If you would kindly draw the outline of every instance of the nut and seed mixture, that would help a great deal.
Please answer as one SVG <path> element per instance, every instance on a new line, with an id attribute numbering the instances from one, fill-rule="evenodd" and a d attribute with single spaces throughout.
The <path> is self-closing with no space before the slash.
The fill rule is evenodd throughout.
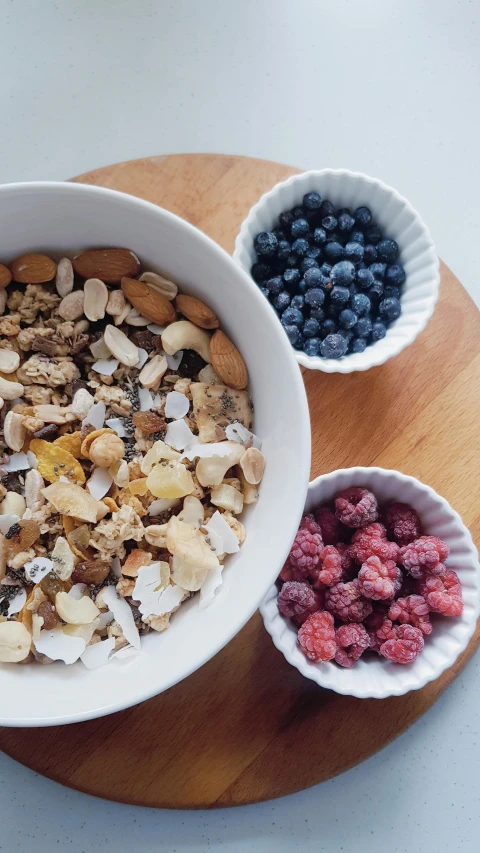
<path id="1" fill-rule="evenodd" d="M 141 634 L 168 629 L 171 615 L 198 590 L 200 607 L 209 606 L 221 586 L 226 555 L 238 551 L 246 536 L 239 517 L 245 505 L 256 503 L 265 465 L 260 440 L 251 432 L 253 409 L 247 389 L 248 375 L 242 355 L 219 328 L 219 320 L 210 307 L 192 296 L 178 293 L 177 285 L 156 272 L 144 270 L 137 256 L 127 248 L 91 249 L 57 262 L 43 254 L 26 254 L 4 265 L 0 286 L 0 662 L 59 661 L 69 664 L 81 659 L 87 668 L 102 666 L 116 656 L 125 657 L 139 652 Z"/>

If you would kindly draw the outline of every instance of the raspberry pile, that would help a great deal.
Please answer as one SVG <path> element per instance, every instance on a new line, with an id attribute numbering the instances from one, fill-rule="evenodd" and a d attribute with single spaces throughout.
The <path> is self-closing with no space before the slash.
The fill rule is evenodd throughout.
<path id="1" fill-rule="evenodd" d="M 352 668 L 365 652 L 376 653 L 394 663 L 403 664 L 413 663 L 423 649 L 425 636 L 430 635 L 435 627 L 430 618 L 438 613 L 444 616 L 460 616 L 463 610 L 461 583 L 456 573 L 445 565 L 449 550 L 448 545 L 436 537 L 424 534 L 418 514 L 411 506 L 397 502 L 381 507 L 372 492 L 365 488 L 353 487 L 339 493 L 331 503 L 319 506 L 311 513 L 304 515 L 287 560 L 279 575 L 278 609 L 283 616 L 292 620 L 298 629 L 298 643 L 306 657 L 314 663 L 333 661 L 344 667 Z"/>

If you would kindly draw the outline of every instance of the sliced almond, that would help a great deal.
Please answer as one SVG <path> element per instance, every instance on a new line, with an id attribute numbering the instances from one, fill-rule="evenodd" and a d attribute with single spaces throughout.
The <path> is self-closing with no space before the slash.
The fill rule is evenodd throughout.
<path id="1" fill-rule="evenodd" d="M 8 447 L 15 452 L 21 451 L 25 440 L 26 430 L 23 421 L 23 416 L 12 411 L 9 411 L 5 417 L 4 426 L 4 438 Z"/>
<path id="2" fill-rule="evenodd" d="M 16 351 L 4 349 L 0 349 L 0 371 L 7 374 L 14 373 L 19 366 L 20 362 L 20 356 Z"/>
<path id="3" fill-rule="evenodd" d="M 65 321 L 72 321 L 76 320 L 84 314 L 84 302 L 85 296 L 83 290 L 77 290 L 68 294 L 67 296 L 63 298 L 58 307 L 58 313 Z"/>
<path id="4" fill-rule="evenodd" d="M 28 283 L 35 284 L 44 283 L 50 281 L 55 277 L 57 267 L 55 262 L 48 256 L 41 254 L 31 253 L 33 254 L 25 254 L 17 258 L 9 265 L 14 281 L 21 283 Z"/>
<path id="5" fill-rule="evenodd" d="M 251 447 L 242 456 L 239 463 L 245 478 L 248 483 L 257 485 L 260 482 L 263 476 L 265 467 L 265 458 L 262 453 L 258 449 Z"/>
<path id="6" fill-rule="evenodd" d="M 0 264 L 0 289 L 6 288 L 10 283 L 12 279 L 12 274 L 7 266 L 3 264 Z"/>
<path id="7" fill-rule="evenodd" d="M 212 337 L 210 341 L 210 361 L 215 371 L 225 384 L 234 389 L 241 389 L 245 388 L 248 382 L 248 374 L 245 362 L 239 351 L 229 339 L 221 330 L 217 330 Z"/>
<path id="8" fill-rule="evenodd" d="M 206 329 L 213 329 L 219 327 L 219 321 L 213 310 L 200 300 L 191 296 L 181 294 L 177 296 L 176 303 L 177 308 L 180 313 L 197 326 Z"/>
<path id="9" fill-rule="evenodd" d="M 122 313 L 126 306 L 126 302 L 124 294 L 121 289 L 110 291 L 106 308 L 106 313 L 114 317 L 118 316 Z"/>
<path id="10" fill-rule="evenodd" d="M 98 278 L 90 278 L 85 282 L 84 289 L 84 312 L 86 316 L 91 322 L 95 322 L 104 318 L 109 296 L 108 290 L 103 281 Z"/>
<path id="11" fill-rule="evenodd" d="M 105 328 L 104 339 L 106 345 L 113 356 L 126 366 L 130 367 L 134 367 L 139 360 L 139 353 L 138 349 L 119 328 L 108 324 Z"/>
<path id="12" fill-rule="evenodd" d="M 140 277 L 140 280 L 150 285 L 154 289 L 170 301 L 176 297 L 178 290 L 177 285 L 163 276 L 157 273 L 149 271 L 145 271 Z"/>
<path id="13" fill-rule="evenodd" d="M 123 277 L 121 281 L 121 286 L 124 293 L 129 302 L 138 310 L 141 315 L 147 318 L 152 322 L 162 326 L 172 323 L 176 318 L 176 312 L 171 302 L 160 293 L 144 282 L 128 277 Z"/>
<path id="14" fill-rule="evenodd" d="M 56 288 L 59 295 L 63 298 L 69 294 L 73 290 L 74 282 L 74 273 L 72 264 L 69 258 L 64 257 L 60 260 L 57 267 L 56 278 Z"/>
<path id="15" fill-rule="evenodd" d="M 18 382 L 6 380 L 6 379 L 0 376 L 0 397 L 4 400 L 13 400 L 22 396 L 24 392 L 24 386 Z"/>
<path id="16" fill-rule="evenodd" d="M 86 279 L 93 278 L 98 278 L 107 283 L 118 283 L 123 276 L 136 276 L 140 269 L 140 263 L 138 258 L 130 249 L 112 247 L 103 249 L 93 249 L 85 251 L 73 259 L 73 265 L 75 272 Z"/>
<path id="17" fill-rule="evenodd" d="M 158 384 L 168 368 L 168 363 L 166 358 L 164 355 L 158 354 L 145 364 L 139 375 L 139 381 L 142 386 L 146 388 L 152 388 Z"/>

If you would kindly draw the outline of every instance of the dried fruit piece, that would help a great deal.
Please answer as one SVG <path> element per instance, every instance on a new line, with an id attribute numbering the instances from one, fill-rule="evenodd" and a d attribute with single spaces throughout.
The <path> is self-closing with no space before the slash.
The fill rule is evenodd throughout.
<path id="1" fill-rule="evenodd" d="M 144 317 L 156 324 L 162 326 L 172 323 L 176 320 L 176 312 L 174 307 L 171 302 L 160 293 L 144 282 L 128 277 L 122 277 L 121 282 L 122 289 L 127 299 L 139 312 Z"/>
<path id="2" fill-rule="evenodd" d="M 248 374 L 245 362 L 239 351 L 229 339 L 221 330 L 217 330 L 212 337 L 210 341 L 210 361 L 215 371 L 224 383 L 228 386 L 235 389 L 244 389 L 248 382 Z"/>
<path id="3" fill-rule="evenodd" d="M 44 601 L 39 605 L 37 613 L 43 620 L 43 629 L 49 631 L 55 629 L 58 623 L 58 620 L 55 608 L 51 601 Z"/>
<path id="4" fill-rule="evenodd" d="M 53 483 L 49 486 L 42 490 L 43 495 L 59 512 L 92 523 L 96 523 L 98 517 L 102 510 L 102 504 L 94 499 L 90 494 L 79 486 L 72 483 L 58 482 Z"/>
<path id="5" fill-rule="evenodd" d="M 147 480 L 147 488 L 156 498 L 179 498 L 192 493 L 195 487 L 191 473 L 187 469 L 181 462 L 170 460 L 165 460 L 156 464 L 148 475 Z"/>
<path id="6" fill-rule="evenodd" d="M 102 560 L 96 559 L 79 562 L 75 567 L 71 578 L 73 583 L 84 583 L 90 585 L 98 585 L 106 579 L 110 570 L 110 565 Z"/>
<path id="7" fill-rule="evenodd" d="M 8 380 L 0 376 L 0 398 L 4 401 L 14 400 L 22 396 L 25 390 L 23 384 L 13 381 Z"/>
<path id="8" fill-rule="evenodd" d="M 54 445 L 59 447 L 71 454 L 75 459 L 79 459 L 81 452 L 81 431 L 77 431 L 73 433 L 67 433 L 57 438 L 53 443 Z"/>
<path id="9" fill-rule="evenodd" d="M 42 578 L 39 585 L 43 593 L 54 603 L 57 593 L 65 590 L 65 583 L 53 572 L 51 572 Z"/>
<path id="10" fill-rule="evenodd" d="M 213 310 L 200 300 L 194 297 L 183 294 L 177 295 L 176 303 L 178 311 L 194 324 L 205 329 L 213 329 L 219 327 L 219 321 Z"/>
<path id="11" fill-rule="evenodd" d="M 40 535 L 40 528 L 37 522 L 32 519 L 26 519 L 13 524 L 5 535 L 4 551 L 7 561 L 22 551 L 26 551 L 36 542 Z"/>
<path id="12" fill-rule="evenodd" d="M 35 455 L 37 459 L 37 469 L 44 479 L 51 483 L 58 481 L 60 477 L 64 477 L 72 483 L 81 484 L 85 483 L 85 475 L 82 467 L 78 460 L 67 450 L 64 449 L 56 443 L 51 443 L 41 439 L 33 439 L 30 443 L 30 449 Z"/>
<path id="13" fill-rule="evenodd" d="M 56 263 L 46 255 L 33 253 L 27 253 L 17 258 L 10 263 L 9 267 L 13 277 L 14 281 L 27 284 L 40 284 L 50 281 L 55 277 L 56 271 Z"/>
<path id="14" fill-rule="evenodd" d="M 102 249 L 90 249 L 76 256 L 73 260 L 73 266 L 76 273 L 86 279 L 97 278 L 107 283 L 118 283 L 123 276 L 135 276 L 140 271 L 140 263 L 138 258 L 131 250 L 122 248 L 113 247 Z"/>
<path id="15" fill-rule="evenodd" d="M 164 432 L 166 429 L 166 422 L 164 418 L 153 412 L 135 412 L 132 416 L 133 422 L 138 429 L 140 429 L 143 434 L 148 435 L 160 432 Z"/>
<path id="16" fill-rule="evenodd" d="M 330 613 L 324 611 L 314 613 L 308 617 L 298 632 L 298 642 L 303 652 L 308 659 L 315 663 L 320 662 L 326 662 L 333 659 L 337 650 L 337 645 L 335 639 L 335 635 L 334 620 Z"/>

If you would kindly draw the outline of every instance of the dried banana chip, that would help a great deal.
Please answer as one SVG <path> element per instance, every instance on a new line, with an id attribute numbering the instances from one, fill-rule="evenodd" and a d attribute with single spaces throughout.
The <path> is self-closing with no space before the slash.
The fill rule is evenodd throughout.
<path id="1" fill-rule="evenodd" d="M 102 512 L 102 504 L 94 499 L 90 494 L 79 486 L 74 484 L 56 481 L 41 491 L 45 497 L 55 508 L 58 512 L 92 523 L 96 523 L 98 514 Z"/>
<path id="2" fill-rule="evenodd" d="M 77 460 L 80 458 L 81 452 L 81 445 L 82 443 L 80 430 L 75 432 L 62 435 L 53 442 L 54 445 L 58 446 L 67 451 Z"/>
<path id="3" fill-rule="evenodd" d="M 85 483 L 85 475 L 82 466 L 74 456 L 67 450 L 53 443 L 40 439 L 33 439 L 30 443 L 30 449 L 35 455 L 37 459 L 37 469 L 44 479 L 51 483 L 57 482 L 61 477 L 65 477 L 71 484 L 81 484 Z"/>

